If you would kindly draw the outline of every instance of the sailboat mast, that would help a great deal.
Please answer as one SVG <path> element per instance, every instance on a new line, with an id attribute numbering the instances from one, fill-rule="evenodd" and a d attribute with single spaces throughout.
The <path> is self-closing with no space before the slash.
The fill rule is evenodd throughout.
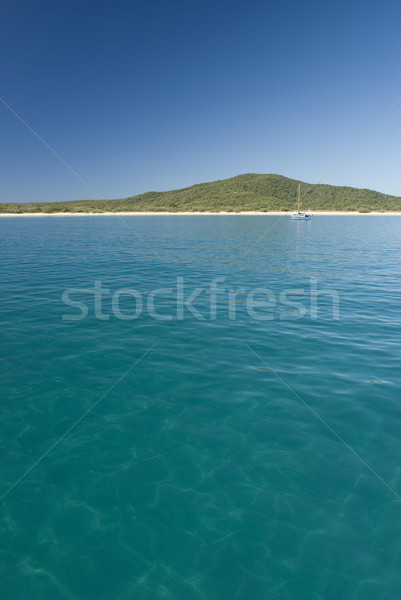
<path id="1" fill-rule="evenodd" d="M 300 210 L 300 193 L 301 195 L 300 188 L 300 184 L 299 182 L 298 195 L 298 213 Z"/>

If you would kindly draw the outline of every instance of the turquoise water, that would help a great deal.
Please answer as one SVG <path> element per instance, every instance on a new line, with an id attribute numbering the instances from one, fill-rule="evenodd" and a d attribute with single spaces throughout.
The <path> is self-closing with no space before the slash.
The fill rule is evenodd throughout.
<path id="1" fill-rule="evenodd" d="M 1 287 L 1 334 L 0 593 L 2 599 L 224 600 L 309 599 L 395 600 L 401 598 L 401 446 L 400 365 L 401 219 L 397 217 L 316 217 L 308 224 L 272 216 L 158 216 L 146 217 L 89 217 L 0 219 Z M 177 313 L 177 276 L 186 298 L 198 288 L 202 290 L 194 302 L 195 315 L 185 307 Z M 136 298 L 121 293 L 117 314 L 111 298 L 122 289 L 134 290 L 145 306 L 135 320 L 117 318 L 134 314 Z M 249 291 L 269 288 L 269 305 L 249 311 Z M 156 313 L 173 317 L 163 321 L 149 314 L 145 299 L 156 288 L 173 288 L 156 295 Z M 74 288 L 69 297 L 87 304 L 88 315 L 76 321 L 81 309 L 62 303 L 63 291 Z M 81 290 L 94 288 L 95 282 L 109 289 L 95 315 L 94 295 Z M 216 276 L 223 279 L 211 317 L 210 284 Z M 312 312 L 311 285 L 331 293 L 317 297 L 317 313 Z M 302 306 L 288 307 L 279 298 L 285 289 Z M 222 287 L 238 292 L 231 302 Z"/>

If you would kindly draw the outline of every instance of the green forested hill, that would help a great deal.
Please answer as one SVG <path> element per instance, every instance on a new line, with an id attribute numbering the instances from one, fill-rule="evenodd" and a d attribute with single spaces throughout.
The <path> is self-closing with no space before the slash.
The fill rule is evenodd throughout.
<path id="1" fill-rule="evenodd" d="M 195 185 L 184 189 L 164 192 L 150 192 L 122 199 L 110 200 L 88 200 L 61 202 L 0 204 L 0 213 L 32 212 L 37 213 L 68 212 L 152 211 L 164 211 L 168 212 L 185 211 L 291 211 L 296 209 L 298 181 L 274 174 L 245 174 L 228 179 Z M 372 211 L 401 211 L 401 198 L 383 194 L 371 190 L 318 184 L 301 183 L 302 209 L 315 211 L 326 210 L 367 212 Z"/>

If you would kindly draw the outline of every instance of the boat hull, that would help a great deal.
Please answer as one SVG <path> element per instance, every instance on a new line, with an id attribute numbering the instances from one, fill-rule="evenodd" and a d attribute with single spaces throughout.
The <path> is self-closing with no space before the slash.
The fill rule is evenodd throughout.
<path id="1" fill-rule="evenodd" d="M 307 213 L 303 213 L 299 212 L 300 213 L 294 213 L 291 218 L 293 219 L 291 220 L 298 220 L 307 221 L 311 220 L 312 215 Z"/>

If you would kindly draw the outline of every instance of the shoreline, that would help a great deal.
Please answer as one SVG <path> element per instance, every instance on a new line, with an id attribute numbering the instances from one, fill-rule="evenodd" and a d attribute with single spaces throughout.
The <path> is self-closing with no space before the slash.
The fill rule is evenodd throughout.
<path id="1" fill-rule="evenodd" d="M 292 212 L 268 211 L 252 211 L 230 212 L 225 211 L 213 212 L 208 211 L 172 212 L 163 211 L 157 212 L 104 212 L 98 213 L 94 212 L 82 213 L 84 212 L 68 213 L 63 212 L 45 213 L 0 213 L 0 217 L 10 218 L 19 217 L 80 217 L 103 216 L 179 216 L 236 216 L 250 216 L 254 215 L 261 216 L 291 216 Z M 316 211 L 310 213 L 314 216 L 401 216 L 401 211 L 397 212 L 388 211 L 384 212 L 371 211 L 373 212 L 341 211 Z"/>

